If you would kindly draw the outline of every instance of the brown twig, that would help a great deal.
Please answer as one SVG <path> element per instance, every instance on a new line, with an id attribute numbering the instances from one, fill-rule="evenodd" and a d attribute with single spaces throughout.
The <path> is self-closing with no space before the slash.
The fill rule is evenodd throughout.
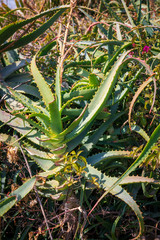
<path id="1" fill-rule="evenodd" d="M 35 194 L 40 206 L 42 214 L 44 218 L 45 223 L 49 233 L 50 239 L 53 240 L 50 229 L 48 224 L 48 220 L 47 220 L 43 206 L 38 193 L 36 186 L 34 186 L 34 188 Z M 27 159 L 21 146 L 20 145 L 19 143 L 20 150 L 22 154 L 26 164 L 30 177 L 32 178 L 32 175 L 31 170 L 28 163 Z"/>
<path id="2" fill-rule="evenodd" d="M 39 13 L 41 13 L 46 3 L 46 0 L 44 0 L 44 1 L 40 9 Z M 50 5 L 50 7 L 51 7 L 51 6 Z"/>
<path id="3" fill-rule="evenodd" d="M 63 69 L 64 71 L 63 65 L 65 58 L 67 54 L 65 53 L 65 49 L 67 40 L 68 32 L 71 19 L 73 10 L 75 8 L 77 0 L 70 0 L 70 11 L 68 19 L 68 23 L 67 24 L 65 33 L 63 42 L 61 54 L 60 61 L 60 83 L 62 83 Z"/>

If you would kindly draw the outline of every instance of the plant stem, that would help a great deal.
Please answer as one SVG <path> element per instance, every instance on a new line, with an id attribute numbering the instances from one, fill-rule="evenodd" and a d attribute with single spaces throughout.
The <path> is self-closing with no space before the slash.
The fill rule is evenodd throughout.
<path id="1" fill-rule="evenodd" d="M 63 65 L 65 58 L 66 57 L 65 50 L 67 39 L 69 27 L 72 15 L 73 9 L 74 9 L 76 5 L 76 1 L 78 0 L 70 0 L 70 11 L 68 19 L 68 23 L 67 24 L 65 33 L 63 43 L 61 55 L 60 62 L 60 70 L 61 68 L 60 75 L 60 83 L 62 83 L 63 71 L 64 70 Z"/>

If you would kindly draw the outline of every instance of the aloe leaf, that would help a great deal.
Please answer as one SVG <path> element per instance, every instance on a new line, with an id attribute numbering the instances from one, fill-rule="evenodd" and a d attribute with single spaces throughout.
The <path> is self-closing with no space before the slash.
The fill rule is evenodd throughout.
<path id="1" fill-rule="evenodd" d="M 129 194 L 126 190 L 125 190 L 119 185 L 118 185 L 110 191 L 111 190 L 109 190 L 112 185 L 114 185 L 115 180 L 116 182 L 115 178 L 109 177 L 104 174 L 102 174 L 102 172 L 93 167 L 88 164 L 85 170 L 84 177 L 88 179 L 93 182 L 93 177 L 94 177 L 100 188 L 105 189 L 105 191 L 108 191 L 113 195 L 119 198 L 127 204 L 133 210 L 136 215 L 138 219 L 140 230 L 140 232 L 136 238 L 137 239 L 144 229 L 144 226 L 142 214 L 138 206 L 134 200 Z"/>
<path id="2" fill-rule="evenodd" d="M 5 111 L 0 110 L 0 121 L 1 121 L 11 127 L 24 136 L 24 135 L 31 141 L 39 145 L 39 144 L 41 145 L 40 141 L 37 139 L 41 137 L 41 133 L 36 130 L 35 130 L 26 122 L 25 122 L 21 119 L 17 117 L 18 118 L 16 118 L 10 114 L 5 112 Z"/>
<path id="3" fill-rule="evenodd" d="M 150 15 L 151 17 L 150 10 L 150 1 L 149 0 L 145 1 L 147 2 L 147 22 L 151 21 L 150 20 Z"/>
<path id="4" fill-rule="evenodd" d="M 55 155 L 52 153 L 38 150 L 38 149 L 31 147 L 25 147 L 25 149 L 31 156 L 35 156 L 40 157 L 45 160 L 50 160 L 54 161 L 55 159 Z"/>
<path id="5" fill-rule="evenodd" d="M 128 53 L 127 51 L 125 54 L 124 52 L 114 65 L 110 71 L 106 78 L 101 84 L 95 95 L 88 106 L 82 120 L 76 128 L 70 133 L 66 136 L 66 142 L 67 142 L 74 138 L 84 130 L 93 120 L 102 109 L 105 103 L 108 99 L 111 94 L 117 80 L 120 70 L 121 70 L 123 61 Z"/>
<path id="6" fill-rule="evenodd" d="M 147 183 L 156 184 L 160 184 L 160 181 L 156 180 L 152 178 L 145 177 L 139 176 L 127 176 L 126 178 L 121 181 L 120 185 L 124 185 L 138 183 Z"/>
<path id="7" fill-rule="evenodd" d="M 72 103 L 72 102 L 83 98 L 83 96 L 78 96 L 76 97 L 75 97 L 69 100 L 65 103 L 63 105 L 60 110 L 60 114 L 61 113 L 63 112 L 64 114 L 64 109 L 66 108 L 66 111 L 67 109 L 66 107 L 68 107 L 66 106 Z M 81 111 L 76 111 L 78 110 L 77 108 L 75 112 L 79 113 L 77 112 L 81 113 L 82 111 L 82 109 L 79 110 Z M 70 109 L 70 113 L 72 114 L 72 110 L 74 109 Z M 78 113 L 77 115 L 79 115 Z"/>
<path id="8" fill-rule="evenodd" d="M 41 57 L 39 56 L 43 56 L 47 55 L 48 52 L 55 46 L 56 46 L 56 41 L 55 40 L 48 43 L 48 44 L 42 47 L 39 51 L 38 56 Z"/>
<path id="9" fill-rule="evenodd" d="M 130 153 L 131 155 L 130 151 L 107 151 L 109 152 L 104 152 L 93 155 L 87 158 L 87 163 L 92 165 L 92 166 L 96 164 L 100 163 L 104 161 L 107 161 L 112 159 L 121 158 L 131 158 Z"/>
<path id="10" fill-rule="evenodd" d="M 159 124 L 152 134 L 149 140 L 145 146 L 139 157 L 135 160 L 129 168 L 121 175 L 117 181 L 113 183 L 111 187 L 102 195 L 93 208 L 93 210 L 102 199 L 107 194 L 113 189 L 120 184 L 122 180 L 123 180 L 132 172 L 141 164 L 144 162 L 150 153 L 153 147 L 156 143 L 160 137 L 160 124 Z"/>
<path id="11" fill-rule="evenodd" d="M 118 180 L 115 184 L 115 185 L 120 183 L 123 179 L 136 169 L 141 163 L 145 161 L 146 157 L 147 158 L 151 151 L 153 147 L 156 143 L 160 137 L 160 124 L 159 124 L 152 134 L 149 140 L 145 146 L 143 150 L 140 155 L 126 171 Z"/>
<path id="12" fill-rule="evenodd" d="M 39 167 L 45 171 L 51 170 L 51 169 L 55 167 L 55 166 L 54 162 L 58 160 L 57 159 L 54 154 L 53 154 L 46 152 L 41 151 L 34 148 L 28 147 L 25 148 L 25 149 L 31 158 L 36 162 Z"/>
<path id="13" fill-rule="evenodd" d="M 60 113 L 58 109 L 57 102 L 55 99 L 54 101 L 50 102 L 49 105 L 49 109 L 51 121 L 51 126 L 50 126 L 53 133 L 54 134 L 59 134 L 62 130 L 62 123 Z"/>
<path id="14" fill-rule="evenodd" d="M 78 116 L 82 113 L 83 109 L 81 108 L 74 108 L 76 109 L 70 108 L 66 108 L 62 110 L 62 115 L 66 115 L 73 118 L 73 117 L 77 117 Z"/>
<path id="15" fill-rule="evenodd" d="M 79 96 L 81 98 L 83 95 L 83 100 L 90 100 L 93 96 L 95 93 L 97 89 L 97 86 L 96 88 L 94 87 L 91 87 L 83 89 L 78 89 L 78 90 L 67 93 L 67 92 L 63 94 L 62 95 L 62 101 L 65 102 L 75 97 Z"/>
<path id="16" fill-rule="evenodd" d="M 10 208 L 14 206 L 15 202 L 16 203 L 26 196 L 33 188 L 35 184 L 36 180 L 36 178 L 34 177 L 28 180 L 21 186 L 10 194 L 9 196 L 10 197 L 3 200 L 3 198 L 1 203 L 0 201 L 0 216 L 3 216 Z"/>
<path id="17" fill-rule="evenodd" d="M 20 39 L 14 42 L 13 41 L 13 46 L 9 47 L 8 46 L 8 50 L 9 50 L 21 47 L 28 44 L 29 43 L 37 38 L 41 35 L 51 26 L 52 26 L 52 25 L 65 10 L 66 9 L 63 9 L 59 11 L 45 23 L 39 27 L 39 28 L 23 37 Z M 11 44 L 9 43 L 7 44 L 6 45 L 7 45 Z M 5 47 L 5 45 L 3 46 Z"/>
<path id="18" fill-rule="evenodd" d="M 78 125 L 82 118 L 85 112 L 86 108 L 86 106 L 84 109 L 79 116 L 79 117 L 74 120 L 69 126 L 69 127 L 64 130 L 64 131 L 59 135 L 64 136 L 70 132 Z"/>
<path id="19" fill-rule="evenodd" d="M 31 156 L 31 157 L 42 170 L 47 171 L 53 169 L 55 167 L 55 163 L 54 162 L 50 160 L 46 160 L 36 156 Z M 57 159 L 54 160 L 57 161 Z"/>
<path id="20" fill-rule="evenodd" d="M 56 167 L 53 169 L 52 170 L 39 173 L 37 176 L 44 177 L 50 177 L 60 172 L 64 167 L 63 166 L 59 166 L 57 167 Z"/>
<path id="21" fill-rule="evenodd" d="M 13 63 L 12 64 L 5 67 L 1 70 L 1 75 L 3 79 L 5 79 L 13 73 L 23 67 L 27 65 L 26 64 L 30 62 L 30 60 L 20 60 L 22 61 L 18 61 Z"/>
<path id="22" fill-rule="evenodd" d="M 17 73 L 19 74 L 14 74 L 11 76 L 7 77 L 7 79 L 5 79 L 6 84 L 10 86 L 14 87 L 19 84 L 24 84 L 32 80 L 32 76 L 28 73 Z"/>
<path id="23" fill-rule="evenodd" d="M 150 138 L 146 132 L 141 127 L 137 125 L 131 125 L 131 131 L 134 131 L 141 135 L 144 139 L 148 142 Z M 128 125 L 120 129 L 115 129 L 114 134 L 116 135 L 125 134 L 130 132 L 129 127 Z"/>
<path id="24" fill-rule="evenodd" d="M 2 83 L 0 83 L 0 94 L 2 97 L 1 101 L 4 100 L 5 100 L 5 103 L 7 106 L 11 111 L 14 110 L 12 111 L 16 110 L 20 110 L 24 109 L 24 106 L 13 98 L 13 97 L 9 95 L 11 95 L 8 89 L 7 87 L 6 89 L 6 85 L 4 81 L 2 85 Z"/>
<path id="25" fill-rule="evenodd" d="M 89 81 L 92 86 L 97 87 L 98 87 L 100 83 L 97 77 L 94 73 L 90 73 L 89 77 Z"/>
<path id="26" fill-rule="evenodd" d="M 32 60 L 31 65 L 31 71 L 38 88 L 43 99 L 47 108 L 49 108 L 49 103 L 51 103 L 54 99 L 54 97 L 49 86 L 46 82 L 42 75 L 38 69 L 36 65 L 36 56 L 38 55 L 35 55 Z"/>
<path id="27" fill-rule="evenodd" d="M 56 74 L 56 78 L 55 91 L 57 102 L 57 107 L 60 112 L 62 102 L 61 89 L 60 75 L 61 69 L 59 65 L 58 65 Z"/>
<path id="28" fill-rule="evenodd" d="M 136 27 L 136 25 L 135 25 L 133 20 L 130 14 L 128 9 L 124 0 L 121 0 L 122 3 L 127 15 L 130 22 L 132 26 L 132 27 Z"/>
<path id="29" fill-rule="evenodd" d="M 84 128 L 84 131 L 80 133 L 80 134 L 76 136 L 77 137 L 71 140 L 67 143 L 67 151 L 70 152 L 76 148 L 82 141 L 84 139 L 84 135 L 85 137 L 93 124 L 93 122 L 91 122 L 85 130 Z"/>
<path id="30" fill-rule="evenodd" d="M 32 32 L 22 37 L 16 41 L 12 41 L 8 43 L 7 43 L 0 47 L 1 52 L 5 51 L 5 49 L 10 50 L 21 47 L 29 43 L 37 38 L 45 32 L 57 19 L 65 10 L 66 9 L 62 10 L 61 10 L 52 17 L 45 23 L 39 27 L 39 28 Z"/>
<path id="31" fill-rule="evenodd" d="M 66 109 L 63 109 L 62 114 L 63 115 L 68 115 L 66 116 L 71 118 L 70 119 L 74 118 L 78 116 L 82 113 L 83 110 L 81 109 L 75 109 L 70 108 Z M 103 119 L 108 119 L 108 118 L 110 115 L 110 113 L 106 112 L 102 112 L 104 111 L 100 112 L 97 116 L 96 119 L 103 120 L 101 119 L 105 120 Z"/>
<path id="32" fill-rule="evenodd" d="M 46 181 L 43 186 L 41 183 L 39 185 L 37 181 L 37 185 L 38 189 L 42 190 L 40 189 L 50 191 L 52 192 L 53 191 L 58 187 L 59 187 L 59 182 L 56 180 L 49 180 L 51 181 Z"/>
<path id="33" fill-rule="evenodd" d="M 16 114 L 16 117 L 18 117 L 31 125 L 32 126 L 39 130 L 40 131 L 44 133 L 48 136 L 50 136 L 50 122 L 47 116 L 43 115 L 45 114 L 35 113 L 37 114 L 33 114 L 29 115 L 26 119 L 26 116 L 22 114 Z M 39 122 L 33 121 L 35 120 L 33 120 L 29 118 L 34 116 L 37 117 L 38 121 L 39 119 L 43 120 L 41 121 L 43 124 L 43 125 Z"/>
<path id="34" fill-rule="evenodd" d="M 24 124 L 25 122 L 28 123 L 30 124 L 28 125 L 35 127 L 35 129 L 37 129 L 42 132 L 46 134 L 48 136 L 50 136 L 50 128 L 47 126 L 50 126 L 50 120 L 49 122 L 48 117 L 43 114 L 38 113 L 34 114 L 30 114 L 32 115 L 26 117 L 26 116 L 21 113 L 22 114 L 16 114 L 16 117 L 18 117 L 23 120 L 24 120 Z M 39 122 L 33 121 L 35 120 L 30 119 L 31 116 L 36 116 L 39 121 L 40 119 L 43 121 L 40 121 L 44 124 L 43 125 Z M 26 136 L 27 138 L 27 135 Z M 37 137 L 38 139 L 38 136 Z"/>
<path id="35" fill-rule="evenodd" d="M 37 88 L 34 86 L 27 84 L 23 84 L 21 85 L 20 83 L 20 86 L 16 86 L 16 91 L 21 92 L 19 93 L 30 95 L 31 97 L 35 97 L 39 99 L 40 99 L 40 95 Z M 15 83 L 13 81 L 10 85 L 9 83 L 8 86 L 13 88 L 15 87 Z"/>
<path id="36" fill-rule="evenodd" d="M 120 41 L 122 41 L 122 36 L 119 23 L 116 23 L 116 27 L 117 35 L 117 39 Z"/>
<path id="37" fill-rule="evenodd" d="M 27 24 L 30 23 L 39 18 L 46 15 L 47 14 L 53 12 L 51 11 L 62 9 L 52 17 L 49 21 L 39 28 L 32 33 L 27 36 L 22 38 L 16 42 L 15 48 L 20 47 L 17 45 L 23 46 L 24 41 L 28 43 L 29 42 L 33 40 L 43 33 L 50 25 L 52 25 L 55 20 L 64 12 L 66 8 L 69 8 L 69 5 L 62 5 L 64 6 L 53 8 L 51 9 L 35 16 L 35 17 L 20 22 L 12 23 L 6 26 L 0 30 L 0 44 L 4 43 L 8 38 L 12 36 L 15 32 Z M 2 49 L 2 47 L 6 47 L 9 43 L 8 44 L 4 44 L 0 49 Z M 21 39 L 23 39 L 23 42 L 20 44 Z M 11 49 L 10 47 L 8 50 Z"/>
<path id="38" fill-rule="evenodd" d="M 17 147 L 20 146 L 16 143 L 14 143 L 17 139 L 15 137 L 9 136 L 11 135 L 1 133 L 0 136 L 0 140 L 1 142 L 5 142 L 5 144 L 7 144 L 11 146 L 15 146 Z"/>
<path id="39" fill-rule="evenodd" d="M 113 64 L 117 57 L 120 53 L 121 52 L 128 47 L 132 45 L 132 43 L 131 42 L 127 42 L 125 43 L 116 51 L 114 55 L 110 60 L 110 61 L 106 63 L 103 70 L 103 71 L 105 75 Z"/>
<path id="40" fill-rule="evenodd" d="M 9 91 L 13 96 L 16 100 L 23 104 L 26 108 L 32 112 L 40 113 L 43 112 L 47 115 L 47 111 L 43 108 L 41 106 L 37 106 L 31 99 L 20 93 L 10 88 L 9 87 Z"/>
<path id="41" fill-rule="evenodd" d="M 98 141 L 99 139 L 110 126 L 110 125 L 114 123 L 113 122 L 124 114 L 124 112 L 121 112 L 110 116 L 105 122 L 101 124 L 99 128 L 97 128 L 93 134 L 88 138 L 87 142 L 83 145 L 85 149 L 89 152 Z"/>
<path id="42" fill-rule="evenodd" d="M 3 216 L 9 209 L 13 207 L 16 202 L 16 196 L 12 196 L 8 197 L 8 198 L 3 200 L 3 201 L 0 202 L 0 216 Z"/>

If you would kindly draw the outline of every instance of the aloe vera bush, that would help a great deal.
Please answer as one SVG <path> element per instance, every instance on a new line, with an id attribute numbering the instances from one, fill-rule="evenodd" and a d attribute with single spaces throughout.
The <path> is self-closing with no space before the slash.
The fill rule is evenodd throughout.
<path id="1" fill-rule="evenodd" d="M 121 70 L 129 60 L 127 58 L 128 52 L 124 51 L 107 73 L 104 79 L 96 89 L 91 99 L 77 118 L 73 122 L 68 121 L 69 125 L 63 122 L 62 112 L 67 109 L 67 105 L 77 100 L 80 96 L 75 96 L 63 104 L 63 99 L 61 91 L 61 86 L 59 82 L 59 67 L 57 67 L 57 72 L 55 84 L 55 92 L 52 92 L 49 86 L 38 69 L 36 63 L 37 54 L 32 60 L 31 65 L 31 71 L 35 82 L 42 98 L 41 104 L 32 100 L 26 96 L 12 89 L 7 87 L 2 83 L 2 87 L 6 90 L 7 94 L 23 105 L 20 111 L 11 112 L 1 111 L 0 120 L 10 126 L 22 135 L 22 139 L 27 138 L 30 142 L 32 146 L 28 146 L 24 141 L 24 149 L 41 168 L 45 172 L 41 172 L 31 179 L 37 186 L 42 195 L 56 199 L 61 199 L 65 198 L 68 187 L 74 184 L 73 179 L 69 177 L 71 173 L 77 174 L 94 183 L 96 178 L 96 183 L 100 187 L 118 197 L 129 205 L 136 214 L 140 225 L 141 231 L 143 231 L 143 221 L 141 213 L 138 206 L 131 196 L 123 189 L 121 185 L 133 182 L 148 182 L 155 182 L 153 179 L 133 177 L 129 180 L 126 176 L 144 161 L 150 150 L 159 137 L 159 127 L 155 130 L 148 143 L 138 158 L 124 174 L 120 179 L 102 175 L 101 171 L 91 166 L 112 157 L 129 157 L 129 153 L 124 151 L 115 151 L 108 153 L 108 156 L 102 153 L 87 160 L 82 156 L 73 151 L 76 146 L 79 145 L 91 127 L 95 119 L 101 111 L 109 99 L 114 88 Z M 15 196 L 15 198 L 11 198 L 8 204 L 8 197 L 1 200 L 1 216 L 19 200 L 16 196 L 23 195 L 20 188 L 12 193 L 9 197 Z M 43 177 L 47 179 L 43 187 L 39 186 L 39 177 Z M 25 195 L 34 187 L 29 184 L 25 189 Z M 90 149 L 92 141 L 91 137 L 86 145 Z M 51 185 L 50 177 L 54 178 L 54 184 Z M 93 75 L 89 75 L 89 82 L 90 80 Z M 70 149 L 70 154 L 67 153 Z"/>
<path id="2" fill-rule="evenodd" d="M 15 130 L 20 136 L 18 140 L 14 139 L 10 144 L 13 145 L 22 142 L 23 149 L 30 158 L 33 159 L 42 170 L 34 176 L 26 181 L 22 186 L 5 197 L 0 202 L 0 215 L 2 216 L 15 204 L 30 192 L 36 185 L 39 192 L 42 196 L 57 200 L 62 200 L 66 198 L 69 190 L 68 189 L 78 182 L 78 177 L 82 178 L 91 183 L 91 190 L 94 186 L 104 189 L 106 194 L 109 192 L 125 202 L 135 213 L 138 219 L 140 231 L 137 237 L 143 232 L 144 228 L 142 214 L 138 206 L 134 200 L 126 190 L 122 186 L 126 184 L 137 183 L 160 183 L 152 178 L 136 176 L 127 176 L 132 172 L 141 164 L 145 161 L 159 137 L 159 125 L 150 137 L 139 127 L 132 125 L 131 128 L 141 134 L 147 143 L 139 156 L 125 172 L 120 178 L 107 175 L 101 170 L 107 161 L 120 158 L 131 158 L 129 151 L 124 151 L 120 150 L 103 152 L 90 156 L 90 152 L 97 143 L 103 134 L 111 125 L 115 121 L 125 113 L 117 111 L 117 105 L 126 95 L 130 86 L 130 82 L 123 91 L 119 91 L 120 84 L 117 84 L 118 80 L 128 63 L 132 61 L 138 61 L 149 73 L 149 69 L 141 60 L 128 57 L 129 51 L 126 50 L 133 44 L 130 41 L 124 44 L 119 41 L 120 46 L 117 51 L 109 60 L 103 53 L 103 51 L 97 51 L 98 56 L 92 61 L 95 71 L 88 72 L 86 68 L 80 66 L 87 64 L 91 65 L 91 61 L 79 61 L 67 64 L 64 67 L 66 75 L 70 80 L 71 76 L 67 75 L 67 69 L 73 67 L 79 77 L 79 81 L 75 82 L 70 91 L 63 92 L 61 88 L 60 75 L 60 66 L 57 64 L 57 69 L 54 88 L 48 84 L 37 67 L 37 61 L 44 49 L 36 54 L 31 61 L 31 74 L 39 92 L 38 101 L 34 100 L 10 87 L 5 83 L 1 82 L 1 87 L 3 91 L 5 106 L 4 110 L 0 110 L 0 120 Z M 20 106 L 10 105 L 10 99 L 14 99 Z M 111 107 L 114 114 L 105 111 L 107 107 Z M 99 63 L 102 63 L 103 69 L 99 70 Z M 79 44 L 78 48 L 84 48 L 83 44 Z M 132 80 L 133 84 L 137 78 L 134 76 Z M 108 45 L 108 41 L 101 43 Z M 96 123 L 101 123 L 101 125 L 97 127 Z M 108 61 L 105 65 L 106 57 Z"/>

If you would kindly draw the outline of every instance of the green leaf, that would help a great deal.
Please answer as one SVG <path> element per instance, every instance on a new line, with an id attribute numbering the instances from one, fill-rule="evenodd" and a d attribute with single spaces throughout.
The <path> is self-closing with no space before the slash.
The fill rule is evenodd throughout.
<path id="1" fill-rule="evenodd" d="M 3 216 L 9 209 L 13 207 L 16 202 L 16 196 L 13 196 L 9 197 L 6 199 L 0 202 L 0 216 Z"/>
<path id="2" fill-rule="evenodd" d="M 50 177 L 60 172 L 63 168 L 63 166 L 60 166 L 56 167 L 53 169 L 52 170 L 43 172 L 38 174 L 37 176 L 44 177 Z"/>
<path id="3" fill-rule="evenodd" d="M 16 118 L 10 114 L 5 112 L 5 111 L 0 110 L 0 121 L 1 121 L 11 127 L 24 136 L 24 135 L 31 141 L 39 145 L 40 144 L 41 144 L 38 138 L 41 138 L 41 134 L 40 131 L 34 130 L 33 129 L 27 122 L 25 122 L 21 119 L 17 117 Z"/>
<path id="4" fill-rule="evenodd" d="M 57 106 L 59 111 L 60 111 L 62 102 L 61 89 L 60 74 L 61 70 L 59 65 L 58 64 L 56 75 L 55 91 L 57 102 Z"/>
<path id="5" fill-rule="evenodd" d="M 113 185 L 116 180 L 116 178 L 109 177 L 104 174 L 100 171 L 93 167 L 88 164 L 85 170 L 84 177 L 93 182 L 94 179 L 99 184 L 100 185 L 98 186 L 106 191 L 108 191 L 113 195 L 117 197 L 123 201 L 133 210 L 136 215 L 137 216 L 140 228 L 140 232 L 138 236 L 143 232 L 144 228 L 144 226 L 142 214 L 138 206 L 134 200 L 129 194 L 126 190 L 125 190 L 119 185 L 118 185 L 110 191 L 110 187 Z M 93 176 L 94 178 L 93 180 Z"/>
<path id="6" fill-rule="evenodd" d="M 130 152 L 128 151 L 107 151 L 109 152 L 104 152 L 93 155 L 87 158 L 87 163 L 92 165 L 92 166 L 96 164 L 101 163 L 103 161 L 107 161 L 112 159 L 121 158 L 131 158 L 130 156 Z"/>
<path id="7" fill-rule="evenodd" d="M 54 162 L 58 160 L 57 159 L 54 154 L 53 154 L 46 152 L 41 151 L 30 147 L 26 147 L 28 148 L 25 148 L 30 157 L 39 165 L 39 167 L 45 171 L 47 171 L 53 169 L 55 166 Z"/>
<path id="8" fill-rule="evenodd" d="M 62 123 L 60 113 L 58 109 L 57 102 L 55 99 L 54 101 L 50 102 L 49 105 L 49 109 L 51 121 L 51 126 L 50 126 L 53 133 L 53 134 L 57 134 L 61 133 L 62 129 Z"/>
<path id="9" fill-rule="evenodd" d="M 31 64 L 31 71 L 33 75 L 35 81 L 42 97 L 47 108 L 49 108 L 49 103 L 53 102 L 54 101 L 54 97 L 51 90 L 49 86 L 46 82 L 42 75 L 38 69 L 36 65 L 36 59 L 37 53 L 33 58 Z"/>
<path id="10" fill-rule="evenodd" d="M 89 80 L 90 84 L 94 86 L 94 87 L 98 87 L 100 84 L 100 83 L 96 75 L 92 73 L 90 73 L 89 76 Z"/>
<path id="11" fill-rule="evenodd" d="M 23 46 L 28 43 L 34 40 L 49 28 L 65 10 L 65 9 L 69 7 L 67 4 L 66 6 L 62 6 L 61 5 L 61 10 L 59 11 L 45 23 L 33 32 L 21 38 L 14 43 L 13 46 L 10 47 L 6 50 L 9 50 Z M 27 24 L 34 21 L 35 20 L 57 9 L 57 10 L 60 9 L 60 8 L 54 8 L 50 10 L 49 10 L 35 16 L 35 17 L 28 19 L 24 21 L 13 23 L 6 26 L 0 30 L 0 44 L 4 43 L 7 39 L 13 35 L 16 31 L 20 29 Z M 11 43 L 13 43 L 14 42 L 10 42 L 0 47 L 0 51 L 1 50 L 5 48 Z"/>
<path id="12" fill-rule="evenodd" d="M 16 142 L 14 145 L 14 143 L 17 139 L 15 137 L 9 136 L 11 135 L 1 133 L 0 136 L 0 142 L 5 142 L 5 144 L 7 144 L 11 146 L 15 146 L 18 147 L 19 146 Z"/>
<path id="13" fill-rule="evenodd" d="M 56 41 L 52 41 L 50 42 L 44 46 L 39 50 L 38 56 L 41 57 L 39 56 L 43 56 L 47 55 L 48 52 L 55 46 L 56 46 Z"/>
<path id="14" fill-rule="evenodd" d="M 5 67 L 1 70 L 1 75 L 3 79 L 5 79 L 13 73 L 23 67 L 26 66 L 27 63 L 29 63 L 29 60 L 20 60 L 22 61 L 18 61 L 13 63 L 12 64 Z"/>
<path id="15" fill-rule="evenodd" d="M 113 36 L 113 25 L 110 25 L 108 33 L 108 39 L 111 40 L 112 40 Z M 110 59 L 110 55 L 111 57 L 114 51 L 114 46 L 109 44 L 108 47 L 108 54 Z"/>
<path id="16" fill-rule="evenodd" d="M 121 69 L 123 61 L 128 53 L 129 52 L 124 52 L 114 65 L 110 71 L 106 78 L 101 84 L 95 95 L 88 106 L 82 120 L 76 128 L 70 133 L 66 136 L 66 142 L 67 142 L 74 138 L 84 130 L 94 119 L 97 115 L 102 109 L 104 105 L 110 96 L 114 87 Z"/>
<path id="17" fill-rule="evenodd" d="M 99 128 L 95 129 L 94 133 L 90 136 L 89 137 L 88 139 L 84 144 L 83 146 L 89 153 L 95 144 L 96 146 L 96 144 L 101 136 L 102 136 L 107 129 L 112 125 L 114 121 L 121 117 L 124 113 L 125 112 L 119 112 L 121 113 L 111 114 L 110 116 L 106 121 L 101 124 Z"/>
<path id="18" fill-rule="evenodd" d="M 94 87 L 89 87 L 91 88 L 79 89 L 78 90 L 67 93 L 67 92 L 62 95 L 62 101 L 65 102 L 75 97 L 79 96 L 81 98 L 83 95 L 83 100 L 87 100 L 91 99 L 97 89 L 97 86 L 96 88 Z"/>
<path id="19" fill-rule="evenodd" d="M 130 14 L 126 4 L 124 0 L 121 0 L 122 3 L 127 15 L 131 25 L 133 26 L 131 27 L 136 27 L 136 25 L 135 25 L 133 20 Z"/>
<path id="20" fill-rule="evenodd" d="M 156 143 L 160 137 L 160 124 L 159 124 L 152 134 L 150 138 L 140 155 L 132 164 L 126 171 L 114 184 L 116 186 L 118 183 L 119 185 L 121 181 L 132 172 L 142 163 L 143 163 L 150 153 L 153 147 Z M 113 185 L 112 187 L 114 187 Z"/>
<path id="21" fill-rule="evenodd" d="M 73 130 L 74 130 L 74 128 L 78 125 L 82 118 L 85 112 L 86 108 L 84 108 L 84 109 L 80 114 L 78 117 L 78 118 L 75 119 L 69 126 L 69 127 L 64 130 L 64 131 L 59 135 L 64 136 Z"/>
<path id="22" fill-rule="evenodd" d="M 141 164 L 144 162 L 150 153 L 153 147 L 156 143 L 160 137 L 160 124 L 159 124 L 152 134 L 149 140 L 143 150 L 139 156 L 132 164 L 112 185 L 100 198 L 95 205 L 93 209 L 97 206 L 97 205 L 102 199 L 105 196 L 117 186 L 132 172 Z"/>
<path id="23" fill-rule="evenodd" d="M 0 202 L 0 216 L 3 216 L 10 208 L 14 206 L 15 202 L 16 203 L 26 196 L 33 188 L 35 184 L 36 180 L 36 178 L 34 177 L 28 180 L 21 186 L 10 194 L 8 198 L 5 199 Z"/>

